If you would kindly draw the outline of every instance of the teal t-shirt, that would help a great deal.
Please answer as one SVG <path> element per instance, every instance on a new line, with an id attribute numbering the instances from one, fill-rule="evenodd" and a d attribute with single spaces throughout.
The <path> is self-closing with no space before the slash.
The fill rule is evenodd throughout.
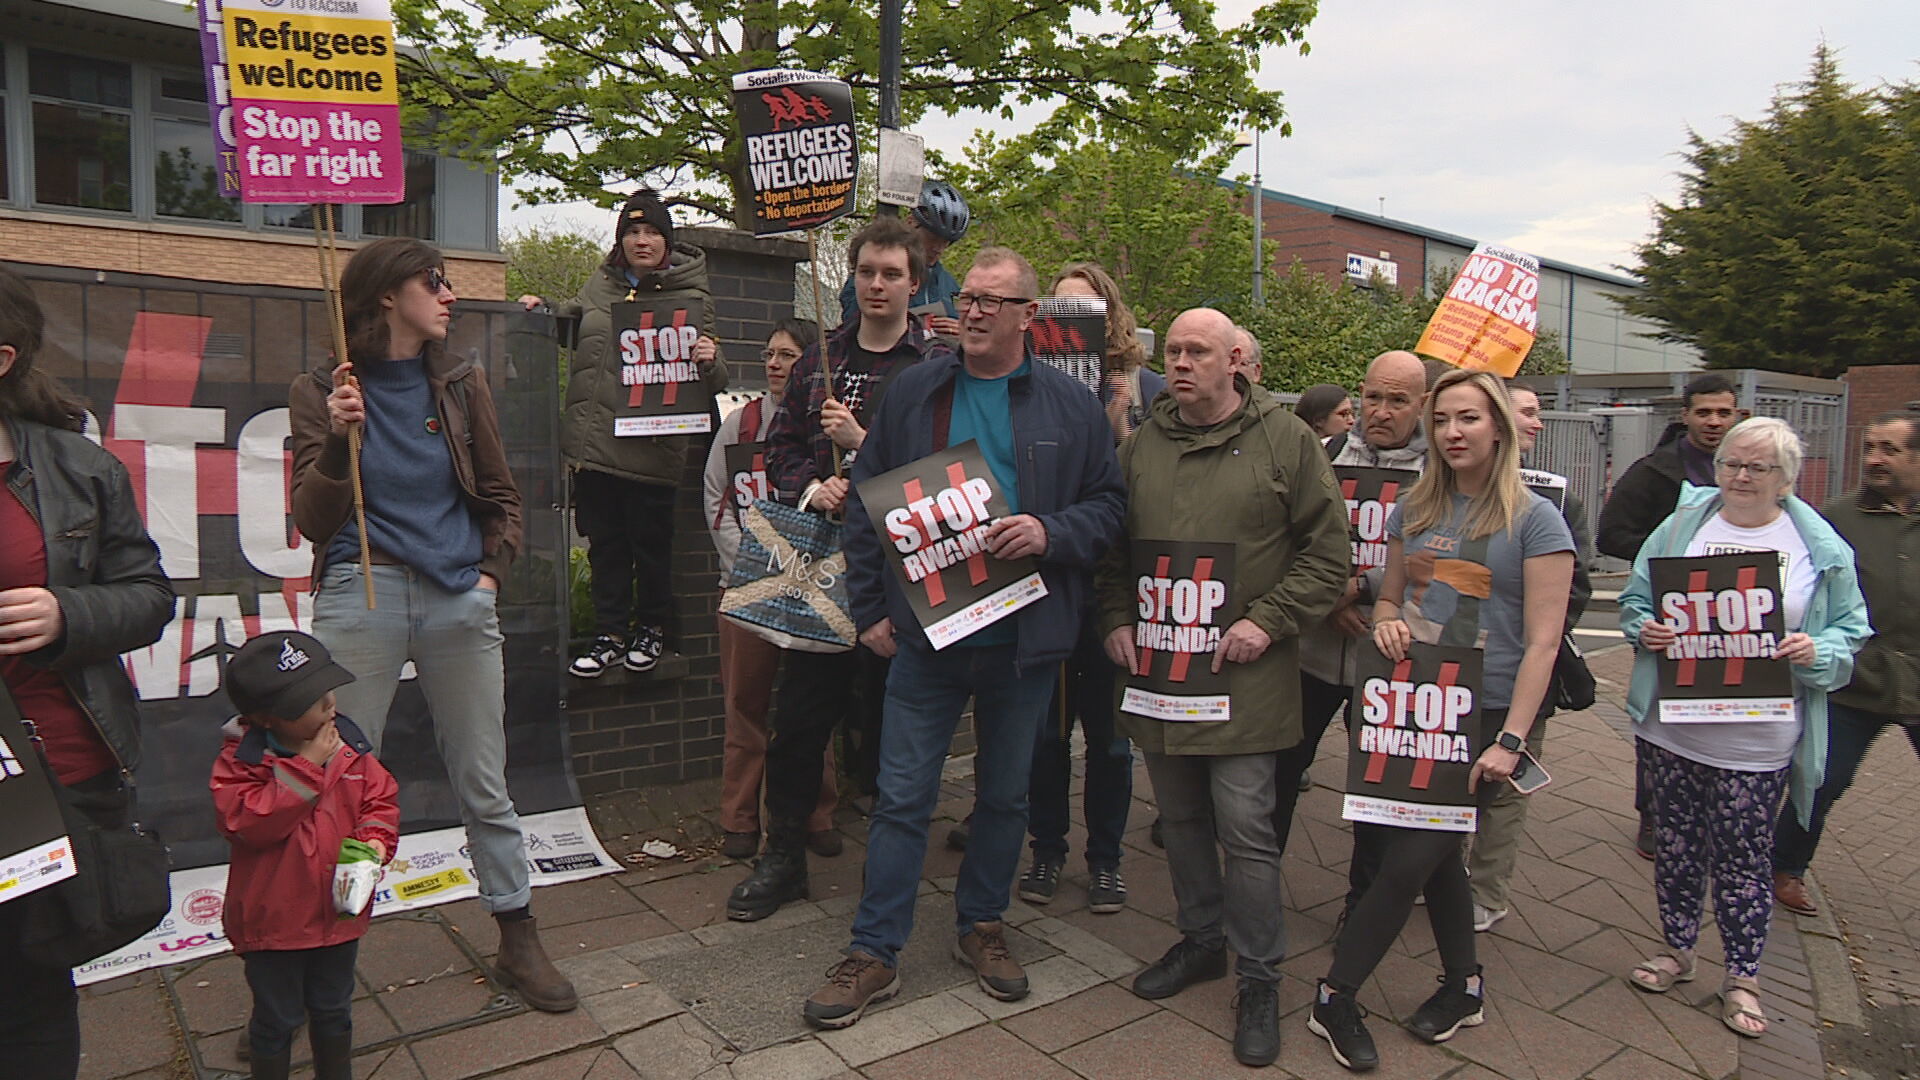
<path id="1" fill-rule="evenodd" d="M 971 439 L 977 443 L 1012 514 L 1019 513 L 1018 475 L 1013 443 L 1008 392 L 1010 378 L 1029 373 L 1031 361 L 1026 359 L 1015 371 L 999 378 L 978 378 L 961 369 L 956 383 L 947 444 L 955 447 Z M 1007 618 L 974 634 L 959 643 L 968 646 L 1008 645 L 1017 642 L 1013 619 Z"/>

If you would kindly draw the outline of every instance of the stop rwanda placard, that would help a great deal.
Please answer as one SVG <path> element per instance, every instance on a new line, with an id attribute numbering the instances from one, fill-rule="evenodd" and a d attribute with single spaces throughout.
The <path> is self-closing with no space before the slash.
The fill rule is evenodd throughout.
<path id="1" fill-rule="evenodd" d="M 1355 576 L 1386 565 L 1388 540 L 1386 525 L 1389 514 L 1396 502 L 1420 476 L 1418 472 L 1403 470 L 1341 465 L 1333 467 L 1336 478 L 1349 513 L 1352 572 Z"/>
<path id="2" fill-rule="evenodd" d="M 1135 669 L 1129 674 L 1122 696 L 1121 711 L 1167 721 L 1223 722 L 1232 718 L 1228 670 L 1213 671 L 1214 655 L 1224 630 L 1243 614 L 1244 604 L 1236 605 L 1230 588 L 1234 577 L 1234 545 L 1230 543 L 1135 539 L 1129 545 L 1136 590 L 1136 606 L 1134 627 Z"/>
<path id="3" fill-rule="evenodd" d="M 1468 778 L 1480 752 L 1480 694 L 1483 654 L 1480 649 L 1412 643 L 1406 659 L 1393 662 L 1368 642 L 1360 646 L 1349 726 L 1348 783 L 1341 816 L 1352 821 L 1440 831 L 1473 832 L 1477 824 L 1476 797 L 1467 791 Z"/>
<path id="4" fill-rule="evenodd" d="M 700 365 L 692 359 L 706 311 L 701 300 L 668 300 L 653 298 L 615 302 L 611 309 L 614 343 L 621 360 L 619 376 L 623 391 L 613 417 L 615 436 L 654 436 L 712 431 L 712 397 Z"/>
<path id="5" fill-rule="evenodd" d="M 975 441 L 969 440 L 859 483 L 858 492 L 929 642 L 938 651 L 1048 595 L 1034 558 L 1002 560 L 987 552 L 985 536 L 994 521 L 1009 514 L 1009 507 Z"/>
<path id="6" fill-rule="evenodd" d="M 1771 550 L 1649 559 L 1649 577 L 1657 618 L 1675 627 L 1678 636 L 1657 661 L 1659 718 L 1662 723 L 1792 722 L 1796 717 L 1792 677 L 1786 661 L 1775 658 L 1775 650 L 1786 631 L 1781 595 L 1780 553 Z"/>

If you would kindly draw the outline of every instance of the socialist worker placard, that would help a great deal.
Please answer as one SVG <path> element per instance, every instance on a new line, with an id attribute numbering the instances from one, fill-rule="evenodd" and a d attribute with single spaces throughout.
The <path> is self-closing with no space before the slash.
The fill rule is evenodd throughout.
<path id="1" fill-rule="evenodd" d="M 1414 643 L 1403 661 L 1393 662 L 1376 648 L 1361 646 L 1349 723 L 1348 783 L 1341 816 L 1357 822 L 1444 831 L 1473 832 L 1477 824 L 1476 798 L 1467 791 L 1468 778 L 1480 751 L 1480 694 L 1483 652 L 1473 648 Z"/>
<path id="2" fill-rule="evenodd" d="M 614 303 L 611 310 L 621 385 L 614 417 L 614 435 L 623 437 L 702 433 L 712 431 L 712 395 L 693 353 L 706 314 L 703 300 L 642 298 Z"/>
<path id="3" fill-rule="evenodd" d="M 759 235 L 814 228 L 854 211 L 859 162 L 852 90 L 847 82 L 805 70 L 764 70 L 739 73 L 733 77 L 733 101 L 743 140 L 752 231 Z"/>
<path id="4" fill-rule="evenodd" d="M 1657 619 L 1675 627 L 1678 636 L 1657 662 L 1659 717 L 1663 723 L 1791 722 L 1795 719 L 1792 680 L 1786 661 L 1774 657 L 1775 648 L 1786 633 L 1781 594 L 1780 554 L 1773 551 L 1747 551 L 1694 557 L 1650 558 L 1649 575 Z"/>
<path id="5" fill-rule="evenodd" d="M 1234 573 L 1234 545 L 1230 543 L 1137 539 L 1130 541 L 1130 558 L 1135 586 L 1135 620 L 1132 628 L 1136 662 L 1122 693 L 1121 711 L 1166 721 L 1187 722 L 1223 722 L 1232 718 L 1228 670 L 1213 671 L 1214 653 L 1226 628 L 1244 613 L 1244 604 L 1236 604 L 1231 589 Z"/>
<path id="6" fill-rule="evenodd" d="M 1061 370 L 1098 395 L 1101 391 L 1105 371 L 1107 301 L 1098 297 L 1059 296 L 1041 298 L 1026 338 L 1035 358 Z"/>
<path id="7" fill-rule="evenodd" d="M 935 650 L 943 649 L 1011 615 L 1048 594 L 1033 558 L 1002 560 L 988 553 L 985 536 L 993 523 L 1010 512 L 1008 504 L 976 443 L 970 440 L 861 482 L 859 495 L 923 630 Z"/>

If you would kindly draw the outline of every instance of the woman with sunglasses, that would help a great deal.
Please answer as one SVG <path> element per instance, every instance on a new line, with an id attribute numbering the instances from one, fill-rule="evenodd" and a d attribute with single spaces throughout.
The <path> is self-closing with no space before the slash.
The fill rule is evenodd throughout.
<path id="1" fill-rule="evenodd" d="M 1725 951 L 1721 1020 L 1737 1034 L 1756 1039 L 1768 1029 L 1758 996 L 1757 973 L 1773 907 L 1772 866 L 1773 830 L 1783 791 L 1791 783 L 1795 806 L 1810 807 L 1825 774 L 1828 693 L 1850 683 L 1854 656 L 1872 633 L 1850 546 L 1815 509 L 1792 494 L 1804 453 L 1798 435 L 1778 418 L 1754 417 L 1733 425 L 1714 453 L 1716 488 L 1683 484 L 1677 507 L 1643 544 L 1620 602 L 1622 631 L 1637 648 L 1627 707 L 1635 724 L 1637 754 L 1653 800 L 1656 901 L 1667 948 L 1633 968 L 1628 979 L 1641 990 L 1658 994 L 1695 977 L 1695 954 L 1709 878 L 1713 881 L 1715 917 Z M 1794 714 L 1788 722 L 1669 723 L 1662 719 L 1657 697 L 1659 658 L 1677 640 L 1677 626 L 1659 617 L 1650 581 L 1650 558 L 1770 551 L 1779 553 L 1786 634 L 1775 647 L 1774 656 L 1788 661 L 1794 684 Z"/>
<path id="2" fill-rule="evenodd" d="M 353 254 L 340 280 L 348 350 L 347 362 L 297 377 L 291 389 L 292 507 L 297 527 L 315 545 L 313 633 L 357 680 L 336 690 L 339 711 L 357 721 L 378 754 L 402 667 L 411 659 L 432 716 L 435 739 L 460 806 L 482 903 L 499 923 L 498 975 L 536 1009 L 567 1012 L 578 1004 L 573 987 L 546 956 L 531 915 L 526 843 L 507 785 L 503 644 L 495 602 L 522 536 L 520 495 L 511 473 L 485 371 L 445 349 L 454 300 L 440 252 L 422 241 L 398 237 L 377 240 Z M 361 428 L 360 468 L 375 605 L 369 607 L 349 469 L 349 431 Z"/>

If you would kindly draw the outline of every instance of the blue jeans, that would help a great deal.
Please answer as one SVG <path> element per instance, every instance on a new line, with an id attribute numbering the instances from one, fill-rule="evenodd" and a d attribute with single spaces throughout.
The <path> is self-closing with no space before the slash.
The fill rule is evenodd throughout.
<path id="1" fill-rule="evenodd" d="M 507 787 L 503 650 L 493 591 L 475 588 L 460 594 L 449 593 L 404 566 L 373 565 L 377 608 L 367 610 L 360 570 L 356 565 L 337 563 L 326 569 L 314 608 L 313 633 L 357 680 L 336 690 L 338 708 L 365 732 L 378 755 L 403 664 L 412 659 L 433 720 L 434 738 L 459 805 L 481 898 L 489 913 L 510 911 L 529 906 L 531 891 L 524 837 Z"/>
<path id="2" fill-rule="evenodd" d="M 863 894 L 853 927 L 852 946 L 894 966 L 910 934 L 932 813 L 939 798 L 942 768 L 962 711 L 971 695 L 976 739 L 976 789 L 971 832 L 955 892 L 957 927 L 964 936 L 976 923 L 1001 920 L 1007 906 L 1026 830 L 1027 798 L 1033 747 L 1056 681 L 1057 667 L 1021 673 L 1015 669 L 1013 645 L 970 647 L 960 643 L 938 653 L 904 635 L 888 677 L 881 737 L 878 788 L 869 828 Z"/>
<path id="3" fill-rule="evenodd" d="M 1828 813 L 1853 782 L 1860 764 L 1874 741 L 1887 726 L 1899 726 L 1920 756 L 1920 728 L 1898 724 L 1889 717 L 1844 706 L 1828 699 L 1828 757 L 1822 786 L 1816 792 L 1808 829 L 1801 826 L 1791 794 L 1783 801 L 1775 832 L 1773 863 L 1776 872 L 1804 877 L 1820 839 Z"/>
<path id="4" fill-rule="evenodd" d="M 1083 798 L 1087 831 L 1086 857 L 1089 869 L 1118 866 L 1130 806 L 1133 766 L 1130 741 L 1116 731 L 1113 685 L 1118 670 L 1105 654 L 1097 638 L 1084 632 L 1076 651 L 1063 666 L 1062 681 L 1046 720 L 1039 725 L 1029 793 L 1031 846 L 1036 859 L 1063 863 L 1067 854 L 1071 773 L 1070 725 L 1077 716 L 1087 743 L 1085 788 Z"/>

